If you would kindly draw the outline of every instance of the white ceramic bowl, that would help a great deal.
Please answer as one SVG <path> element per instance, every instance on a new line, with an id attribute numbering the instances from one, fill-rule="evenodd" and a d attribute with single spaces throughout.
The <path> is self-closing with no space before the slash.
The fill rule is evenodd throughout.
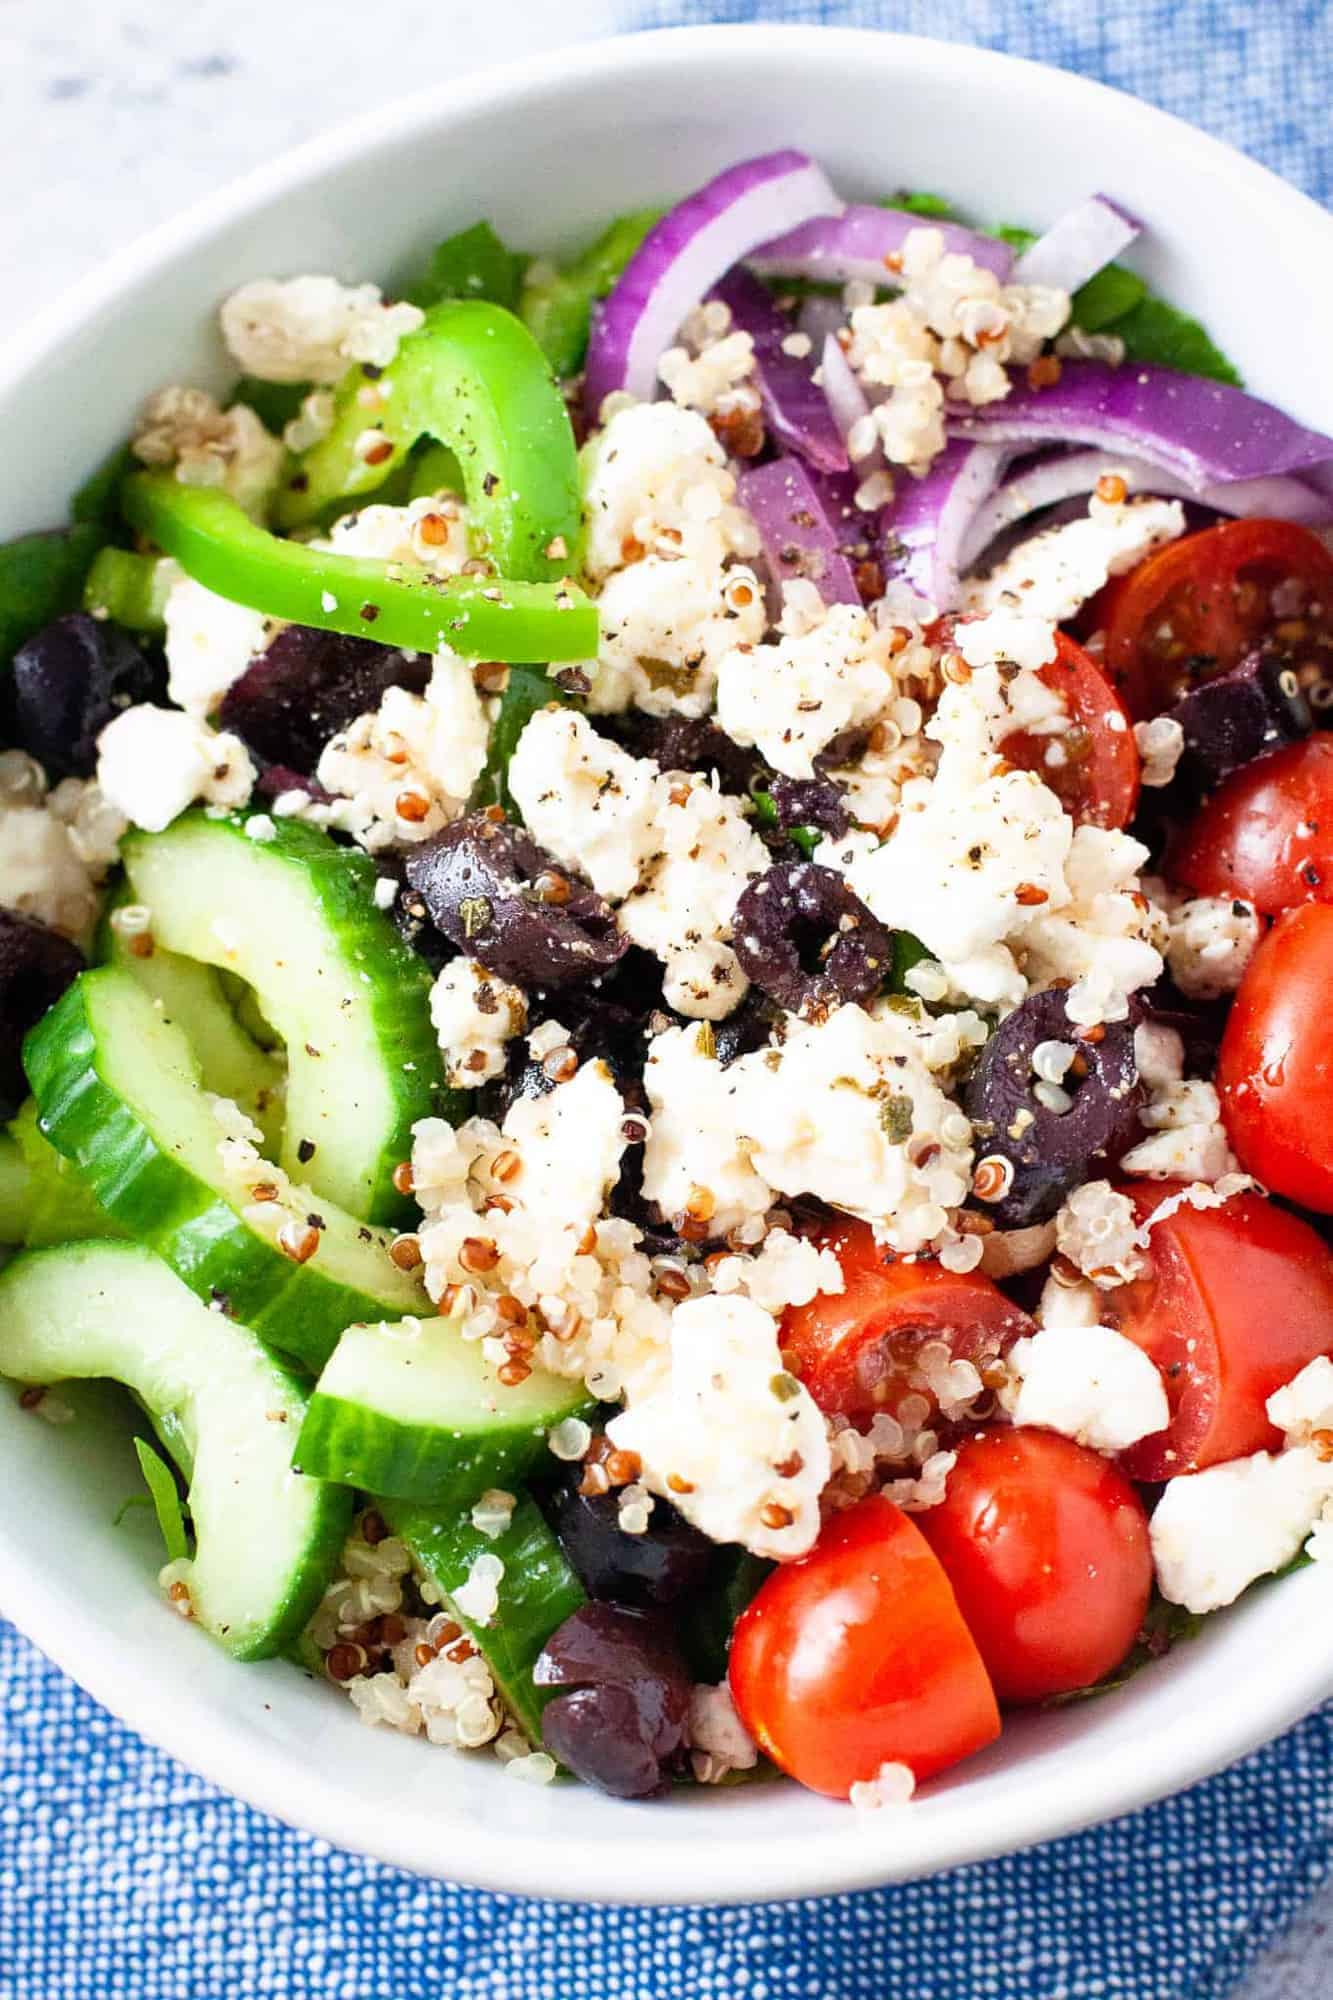
<path id="1" fill-rule="evenodd" d="M 139 399 L 164 381 L 227 379 L 212 324 L 217 300 L 247 277 L 312 270 L 393 279 L 449 229 L 487 214 L 507 238 L 531 248 L 571 249 L 613 212 L 685 191 L 731 160 L 787 143 L 810 149 L 849 196 L 911 187 L 943 190 L 976 215 L 1044 224 L 1074 198 L 1104 187 L 1152 224 L 1139 266 L 1166 294 L 1200 314 L 1258 390 L 1310 423 L 1333 431 L 1333 372 L 1316 331 L 1333 319 L 1333 223 L 1311 203 L 1246 159 L 1162 114 L 1086 81 L 992 53 L 875 33 L 761 27 L 685 31 L 588 47 L 448 86 L 377 113 L 256 173 L 153 236 L 69 295 L 0 358 L 0 431 L 14 476 L 0 486 L 0 537 L 61 519 L 71 487 L 124 433 Z M 1000 1853 L 1121 1813 L 1205 1776 L 1278 1732 L 1333 1691 L 1333 1590 L 1313 1571 L 1264 1588 L 1120 1694 L 1013 1724 L 993 1749 L 927 1789 L 911 1809 L 867 1818 L 783 1784 L 684 1794 L 665 1806 L 630 1807 L 570 1785 L 539 1791 L 504 1778 L 499 1767 L 360 1726 L 347 1702 L 283 1664 L 237 1667 L 155 1599 L 153 1537 L 141 1513 L 113 1529 L 114 1503 L 137 1485 L 124 1434 L 102 1396 L 77 1428 L 53 1432 L 0 1395 L 0 1452 L 10 1504 L 0 1517 L 0 1607 L 64 1668 L 135 1729 L 254 1805 L 344 1846 L 439 1877 L 555 1897 L 658 1902 L 760 1899 L 858 1888 Z"/>

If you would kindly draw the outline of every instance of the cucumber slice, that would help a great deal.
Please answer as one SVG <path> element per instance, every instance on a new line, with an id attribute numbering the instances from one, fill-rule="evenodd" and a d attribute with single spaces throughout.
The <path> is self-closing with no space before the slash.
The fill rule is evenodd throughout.
<path id="1" fill-rule="evenodd" d="M 521 1498 L 508 1528 L 494 1540 L 479 1532 L 467 1517 L 445 1517 L 435 1510 L 404 1502 L 389 1502 L 380 1509 L 392 1531 L 404 1541 L 418 1569 L 449 1599 L 451 1612 L 483 1655 L 504 1701 L 534 1744 L 541 1745 L 541 1710 L 556 1691 L 536 1688 L 531 1677 L 535 1661 L 553 1632 L 586 1601 L 585 1591 L 533 1500 Z M 451 1597 L 466 1581 L 475 1557 L 487 1553 L 497 1556 L 505 1567 L 498 1586 L 499 1605 L 494 1620 L 484 1627 L 462 1614 Z"/>
<path id="2" fill-rule="evenodd" d="M 15 1239 L 28 1248 L 46 1247 L 70 1241 L 102 1237 L 122 1237 L 126 1232 L 98 1203 L 71 1162 L 62 1157 L 41 1132 L 35 1100 L 29 1099 L 9 1126 L 7 1135 L 15 1144 L 28 1173 L 28 1205 L 22 1235 Z"/>
<path id="3" fill-rule="evenodd" d="M 154 937 L 166 949 L 240 975 L 249 984 L 288 1051 L 287 1117 L 281 1163 L 329 1201 L 373 1222 L 408 1218 L 410 1207 L 392 1185 L 393 1169 L 410 1155 L 412 1123 L 441 1109 L 442 1063 L 429 1016 L 430 973 L 372 901 L 376 867 L 367 855 L 337 845 L 325 831 L 293 821 L 278 821 L 271 839 L 250 839 L 243 815 L 215 818 L 194 811 L 160 834 L 131 834 L 121 850 L 135 896 L 151 910 Z"/>
<path id="4" fill-rule="evenodd" d="M 99 929 L 98 954 L 103 961 L 119 966 L 137 980 L 166 1018 L 183 1027 L 198 1057 L 204 1087 L 235 1102 L 263 1130 L 266 1150 L 275 1152 L 281 1142 L 285 1104 L 283 1061 L 261 1049 L 241 1024 L 228 1001 L 217 969 L 158 946 L 150 930 L 141 939 L 126 937 L 108 919 Z M 151 949 L 143 956 L 134 947 L 145 939 Z M 120 892 L 115 908 L 131 900 L 128 891 Z"/>
<path id="5" fill-rule="evenodd" d="M 454 1322 L 436 1318 L 346 1328 L 314 1391 L 294 1454 L 294 1463 L 317 1477 L 341 1481 L 372 1493 L 429 1501 L 443 1514 L 467 1510 L 486 1488 L 517 1488 L 547 1453 L 546 1436 L 552 1424 L 593 1407 L 583 1384 L 536 1371 L 521 1385 L 506 1387 L 483 1356 L 480 1343 L 463 1340 Z"/>
<path id="6" fill-rule="evenodd" d="M 228 1180 L 219 1148 L 225 1134 L 200 1078 L 198 1062 L 182 1029 L 159 1012 L 135 978 L 110 965 L 83 974 L 27 1037 L 24 1055 L 47 1137 L 77 1168 L 98 1200 L 137 1240 L 155 1249 L 199 1298 L 224 1304 L 237 1320 L 314 1372 L 325 1363 L 348 1323 L 432 1310 L 421 1285 L 391 1262 L 387 1238 L 301 1186 L 284 1187 L 281 1172 L 257 1161 L 255 1182 Z M 318 1217 L 317 1248 L 305 1263 L 284 1252 L 279 1237 L 286 1228 L 299 1255 L 309 1216 Z M 252 1190 L 269 1176 L 279 1199 L 256 1199 Z"/>
<path id="7" fill-rule="evenodd" d="M 275 1654 L 299 1633 L 321 1599 L 350 1525 L 352 1495 L 292 1471 L 289 1445 L 306 1407 L 302 1388 L 249 1330 L 200 1304 L 159 1259 L 137 1244 L 103 1242 L 73 1244 L 20 1257 L 0 1277 L 0 1373 L 27 1384 L 108 1377 L 137 1394 L 173 1450 L 187 1483 L 197 1543 L 195 1556 L 182 1571 L 196 1620 L 242 1660 Z"/>

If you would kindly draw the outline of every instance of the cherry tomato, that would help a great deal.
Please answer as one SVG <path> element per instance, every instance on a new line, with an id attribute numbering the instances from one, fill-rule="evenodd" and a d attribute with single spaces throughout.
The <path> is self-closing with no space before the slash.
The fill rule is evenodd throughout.
<path id="1" fill-rule="evenodd" d="M 1119 1665 L 1134 1643 L 1148 1604 L 1153 1575 L 1146 1511 L 1128 1478 L 1107 1459 L 1067 1438 L 1031 1429 L 995 1429 L 977 1434 L 960 1445 L 942 1502 L 916 1516 L 917 1524 L 942 1563 L 1000 1702 L 1027 1703 L 1089 1687 Z"/>
<path id="2" fill-rule="evenodd" d="M 768 1577 L 734 1628 L 729 1661 L 730 1688 L 740 1716 L 759 1745 L 783 1770 L 811 1789 L 841 1799 L 857 1781 L 870 1781 L 884 1762 L 905 1762 L 921 1781 L 992 1742 L 1001 1728 L 995 1695 L 943 1569 L 914 1522 L 881 1495 L 872 1495 L 827 1522 L 814 1548 L 803 1558 L 779 1567 Z"/>
<path id="3" fill-rule="evenodd" d="M 1171 1411 L 1169 1426 L 1121 1454 L 1121 1464 L 1135 1480 L 1159 1480 L 1277 1446 L 1282 1441 L 1266 1415 L 1267 1398 L 1319 1354 L 1333 1354 L 1333 1256 L 1312 1227 L 1255 1193 L 1240 1193 L 1217 1207 L 1200 1209 L 1187 1201 L 1151 1229 L 1144 1276 L 1100 1296 L 1102 1317 L 1141 1347 L 1160 1368 Z M 1126 1185 L 1141 1224 L 1185 1186 L 1179 1181 Z"/>
<path id="4" fill-rule="evenodd" d="M 1313 533 L 1292 523 L 1270 520 L 1236 520 L 1188 535 L 1158 550 L 1107 589 L 1102 608 L 1106 623 L 1105 663 L 1134 718 L 1148 718 L 1169 707 L 1199 681 L 1236 665 L 1264 638 L 1290 649 L 1293 662 L 1326 659 L 1333 647 L 1333 558 Z"/>
<path id="5" fill-rule="evenodd" d="M 1228 1018 L 1220 1052 L 1217 1079 L 1228 1136 L 1243 1165 L 1274 1192 L 1322 1213 L 1333 1213 L 1333 1044 L 1330 1040 L 1330 1017 L 1333 1013 L 1333 906 L 1321 902 L 1288 911 L 1262 942 L 1248 968 Z"/>
<path id="6" fill-rule="evenodd" d="M 1035 1330 L 1030 1318 L 981 1273 L 953 1274 L 933 1260 L 904 1261 L 877 1245 L 869 1225 L 846 1218 L 825 1227 L 815 1238 L 820 1248 L 832 1248 L 842 1266 L 845 1290 L 820 1294 L 807 1304 L 785 1310 L 779 1342 L 821 1410 L 864 1418 L 883 1410 L 896 1415 L 904 1396 L 921 1395 L 934 1405 L 937 1399 L 916 1367 L 924 1343 L 946 1343 L 951 1360 L 967 1360 L 980 1368 L 1003 1353 L 1014 1340 Z"/>
<path id="7" fill-rule="evenodd" d="M 1276 751 L 1239 770 L 1213 792 L 1173 846 L 1169 864 L 1172 878 L 1198 894 L 1242 898 L 1270 916 L 1300 903 L 1333 900 L 1333 734 L 1322 732 Z"/>
<path id="8" fill-rule="evenodd" d="M 1070 728 L 1054 737 L 1016 730 L 1000 744 L 1002 754 L 1012 764 L 1037 773 L 1078 823 L 1120 830 L 1132 822 L 1140 791 L 1140 760 L 1127 711 L 1108 680 L 1085 650 L 1062 632 L 1057 634 L 1057 657 L 1039 670 L 1044 685 L 1062 695 L 1070 718 Z"/>

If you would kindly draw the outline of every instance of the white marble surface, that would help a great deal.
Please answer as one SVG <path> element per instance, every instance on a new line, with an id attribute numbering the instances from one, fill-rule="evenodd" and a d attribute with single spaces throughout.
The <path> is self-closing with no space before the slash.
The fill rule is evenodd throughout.
<path id="1" fill-rule="evenodd" d="M 371 104 L 523 50 L 554 47 L 610 28 L 614 0 L 377 0 L 365 7 L 334 0 L 0 0 L 0 123 L 6 154 L 5 198 L 0 207 L 0 261 L 7 320 L 11 326 L 116 247 L 239 172 Z M 1327 1890 L 1251 1974 L 1234 2000 L 1329 2000 L 1333 1992 L 1333 1890 Z"/>

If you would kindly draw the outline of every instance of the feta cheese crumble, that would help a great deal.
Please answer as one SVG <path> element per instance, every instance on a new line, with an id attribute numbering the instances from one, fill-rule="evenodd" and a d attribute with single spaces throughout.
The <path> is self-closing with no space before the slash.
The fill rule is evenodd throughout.
<path id="1" fill-rule="evenodd" d="M 167 693 L 174 704 L 203 722 L 208 719 L 257 654 L 261 653 L 276 628 L 265 615 L 221 597 L 181 572 L 173 579 L 164 608 L 166 653 L 168 670 Z"/>
<path id="2" fill-rule="evenodd" d="M 879 629 L 860 606 L 832 605 L 818 625 L 799 635 L 784 637 L 772 644 L 742 646 L 726 653 L 717 670 L 717 721 L 734 742 L 757 747 L 773 768 L 796 779 L 815 775 L 814 758 L 842 733 L 874 722 L 896 691 L 889 669 L 891 633 Z"/>
<path id="3" fill-rule="evenodd" d="M 255 769 L 241 740 L 232 734 L 215 732 L 184 711 L 140 704 L 123 711 L 104 728 L 98 740 L 97 784 L 102 795 L 134 825 L 148 831 L 160 832 L 196 801 L 225 807 L 243 805 L 254 787 Z"/>
<path id="4" fill-rule="evenodd" d="M 433 984 L 430 996 L 431 1017 L 445 1062 L 447 1079 L 454 1088 L 476 1089 L 504 1070 L 506 1044 L 527 1025 L 527 999 L 523 992 L 475 962 L 459 956 L 444 967 Z"/>
<path id="5" fill-rule="evenodd" d="M 1144 1352 L 1119 1332 L 1102 1325 L 1050 1327 L 1016 1343 L 1007 1358 L 1013 1375 L 1001 1398 L 1016 1424 L 1050 1429 L 1101 1452 L 1114 1453 L 1167 1427 L 1170 1411 L 1159 1371 Z"/>
<path id="6" fill-rule="evenodd" d="M 653 1493 L 668 1496 L 684 1517 L 715 1541 L 739 1542 L 754 1553 L 779 1559 L 802 1555 L 813 1543 L 819 1530 L 819 1495 L 832 1469 L 824 1419 L 805 1388 L 783 1368 L 775 1319 L 748 1299 L 707 1297 L 680 1304 L 670 1320 L 670 1367 L 664 1383 L 611 1420 L 606 1433 L 616 1447 L 639 1455 L 643 1482 Z"/>
<path id="7" fill-rule="evenodd" d="M 305 275 L 284 280 L 262 279 L 245 284 L 227 298 L 220 310 L 220 326 L 227 349 L 242 372 L 266 381 L 336 383 L 356 361 L 384 369 L 395 359 L 400 339 L 425 323 L 422 309 L 406 303 L 385 304 L 379 286 L 368 283 L 350 287 L 329 276 Z"/>

